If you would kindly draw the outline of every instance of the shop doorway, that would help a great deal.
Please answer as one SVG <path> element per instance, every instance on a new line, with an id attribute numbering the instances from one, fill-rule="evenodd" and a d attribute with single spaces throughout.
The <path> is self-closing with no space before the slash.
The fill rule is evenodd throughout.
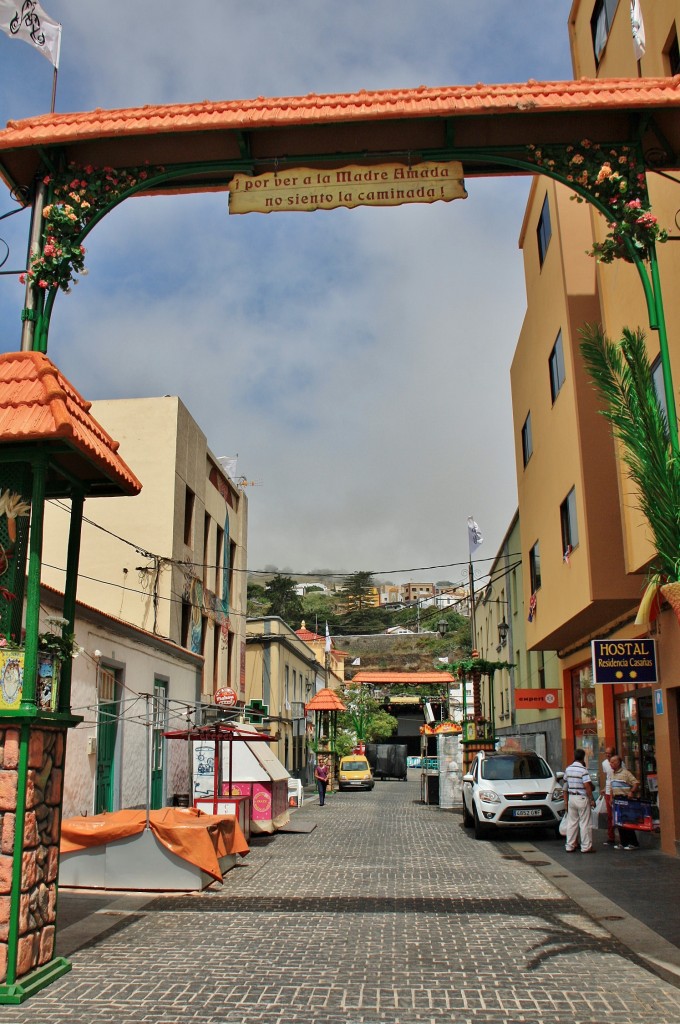
<path id="1" fill-rule="evenodd" d="M 617 695 L 615 699 L 616 732 L 617 748 L 626 766 L 640 781 L 642 798 L 656 804 L 658 791 L 653 700 L 651 692 L 640 691 L 632 694 Z"/>

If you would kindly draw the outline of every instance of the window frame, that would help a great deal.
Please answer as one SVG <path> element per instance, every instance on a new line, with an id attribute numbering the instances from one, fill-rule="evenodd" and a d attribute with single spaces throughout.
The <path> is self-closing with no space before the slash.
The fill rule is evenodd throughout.
<path id="1" fill-rule="evenodd" d="M 536 593 L 541 587 L 542 583 L 540 563 L 540 550 L 539 541 L 537 540 L 529 551 L 529 563 L 531 590 L 532 594 Z"/>
<path id="2" fill-rule="evenodd" d="M 665 432 L 667 437 L 669 437 L 668 420 L 668 412 L 663 374 L 663 368 L 661 358 L 661 354 L 650 364 L 650 370 L 655 393 L 665 419 Z"/>
<path id="3" fill-rule="evenodd" d="M 562 548 L 563 556 L 568 551 L 572 551 L 578 547 L 579 542 L 575 484 L 570 490 L 560 506 L 560 518 L 562 541 Z"/>
<path id="4" fill-rule="evenodd" d="M 539 217 L 536 230 L 539 259 L 539 266 L 542 268 L 544 264 L 552 235 L 552 229 L 550 213 L 550 206 L 548 193 L 546 192 Z"/>
<path id="5" fill-rule="evenodd" d="M 562 389 L 566 380 L 566 368 L 564 354 L 564 348 L 562 331 L 560 327 L 549 356 L 548 362 L 551 396 L 553 406 Z"/>
<path id="6" fill-rule="evenodd" d="M 616 13 L 618 8 L 619 0 L 595 0 L 593 11 L 590 21 L 593 50 L 596 66 L 597 68 L 605 51 Z"/>
<path id="7" fill-rule="evenodd" d="M 531 423 L 531 411 L 529 411 L 521 428 L 521 439 L 523 462 L 523 466 L 526 467 L 533 454 L 533 439 Z"/>

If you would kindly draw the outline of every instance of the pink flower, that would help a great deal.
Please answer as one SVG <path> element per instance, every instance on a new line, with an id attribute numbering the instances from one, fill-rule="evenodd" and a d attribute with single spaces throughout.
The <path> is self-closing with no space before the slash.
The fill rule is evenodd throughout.
<path id="1" fill-rule="evenodd" d="M 50 175 L 47 175 L 43 177 L 43 182 L 45 185 L 49 185 L 52 179 Z"/>
<path id="2" fill-rule="evenodd" d="M 38 284 L 40 288 L 46 289 L 49 287 L 49 283 L 44 279 L 39 279 Z"/>
<path id="3" fill-rule="evenodd" d="M 0 647 L 6 647 L 7 645 L 7 640 L 4 636 L 0 636 Z"/>
<path id="4" fill-rule="evenodd" d="M 47 244 L 44 248 L 44 255 L 48 257 L 54 256 L 56 251 L 55 246 L 51 244 Z"/>
<path id="5" fill-rule="evenodd" d="M 636 209 L 641 209 L 641 199 L 635 199 L 630 201 L 626 204 L 626 208 L 631 210 Z"/>
<path id="6" fill-rule="evenodd" d="M 26 283 L 27 277 L 25 273 L 23 273 L 19 275 L 19 283 L 23 285 Z"/>

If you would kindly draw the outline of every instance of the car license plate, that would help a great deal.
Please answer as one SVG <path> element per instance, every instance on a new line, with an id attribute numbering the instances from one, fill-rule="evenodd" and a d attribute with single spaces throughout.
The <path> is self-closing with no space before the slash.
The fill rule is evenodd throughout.
<path id="1" fill-rule="evenodd" d="M 360 781 L 352 781 L 351 780 L 350 785 L 354 786 L 358 786 L 362 785 L 362 782 Z"/>
<path id="2" fill-rule="evenodd" d="M 522 809 L 514 809 L 514 817 L 539 817 L 543 814 L 540 808 L 526 808 Z"/>

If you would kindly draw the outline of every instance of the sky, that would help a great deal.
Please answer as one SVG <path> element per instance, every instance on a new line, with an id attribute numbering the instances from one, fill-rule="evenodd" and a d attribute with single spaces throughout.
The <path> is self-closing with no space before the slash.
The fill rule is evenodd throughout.
<path id="1" fill-rule="evenodd" d="M 101 222 L 86 239 L 88 274 L 70 294 L 56 297 L 47 354 L 87 399 L 180 395 L 217 457 L 237 455 L 249 502 L 248 567 L 296 573 L 373 571 L 386 580 L 465 580 L 468 555 L 467 516 L 475 517 L 485 540 L 475 557 L 475 580 L 483 579 L 517 506 L 509 369 L 527 305 L 518 240 L 529 187 L 528 178 L 468 179 L 469 199 L 430 205 L 228 217 L 226 194 L 130 199 Z M 427 86 L 571 78 L 567 20 L 572 0 L 344 0 L 207 0 L 191 5 L 176 0 L 44 0 L 44 11 L 63 25 L 56 111 Z M 0 123 L 49 112 L 53 67 L 30 45 L 0 33 Z M 0 276 L 0 351 L 19 350 L 23 291 L 14 276 Z M 27 211 L 0 221 L 0 237 L 10 250 L 2 270 L 23 268 L 29 224 Z M 0 185 L 0 216 L 17 208 L 6 188 Z M 97 520 L 94 500 L 86 513 Z"/>

